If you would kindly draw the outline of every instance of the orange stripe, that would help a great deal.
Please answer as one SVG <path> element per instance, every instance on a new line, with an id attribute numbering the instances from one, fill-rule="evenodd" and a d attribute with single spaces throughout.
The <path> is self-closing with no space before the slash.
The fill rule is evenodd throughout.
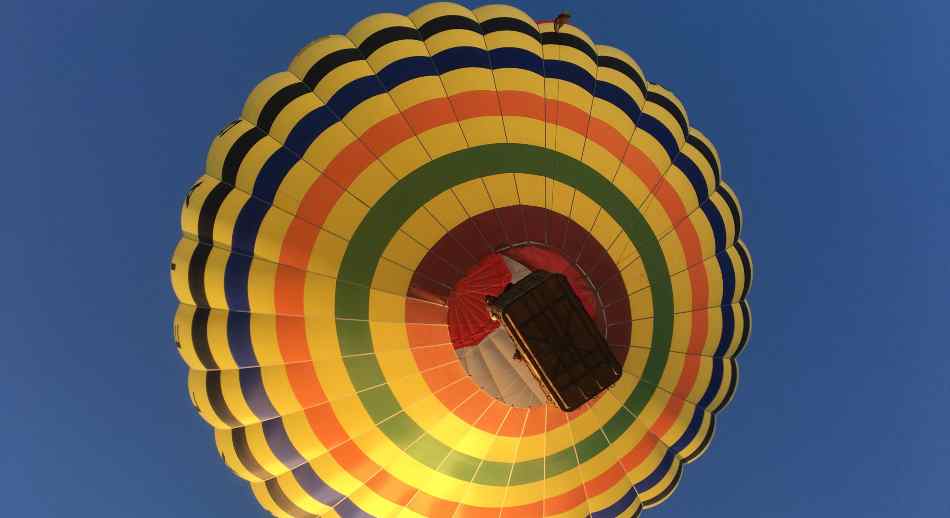
<path id="1" fill-rule="evenodd" d="M 499 508 L 480 507 L 464 504 L 460 504 L 456 516 L 460 518 L 499 518 Z"/>
<path id="2" fill-rule="evenodd" d="M 546 406 L 536 406 L 528 408 L 528 412 L 523 436 L 529 436 L 539 434 L 545 432 Z"/>
<path id="3" fill-rule="evenodd" d="M 282 264 L 278 264 L 275 279 L 275 309 L 278 314 L 287 315 L 304 316 L 304 299 L 306 276 L 306 272 L 303 270 L 286 266 Z"/>
<path id="4" fill-rule="evenodd" d="M 329 449 L 341 444 L 349 439 L 348 435 L 342 427 L 329 402 L 318 406 L 306 409 L 305 414 L 312 430 L 324 446 Z"/>
<path id="5" fill-rule="evenodd" d="M 287 376 L 292 387 L 296 398 L 303 408 L 309 408 L 327 402 L 327 397 L 315 374 L 312 363 L 307 362 L 290 365 L 286 367 Z"/>
<path id="6" fill-rule="evenodd" d="M 279 259 L 279 263 L 306 271 L 310 253 L 319 233 L 318 229 L 299 218 L 294 218 L 289 226 L 284 238 Z M 279 271 L 276 280 L 275 295 L 279 294 L 282 290 L 280 283 L 282 276 Z M 287 303 L 295 303 L 288 299 Z M 289 244 L 292 240 L 296 244 Z"/>
<path id="7" fill-rule="evenodd" d="M 452 106 L 446 98 L 442 97 L 422 102 L 407 109 L 402 112 L 417 135 L 434 128 L 452 123 L 457 123 Z"/>
<path id="8" fill-rule="evenodd" d="M 305 328 L 305 322 L 302 317 L 279 314 L 275 317 L 279 346 L 283 358 L 286 363 L 291 364 L 310 361 L 310 356 L 306 341 Z"/>
<path id="9" fill-rule="evenodd" d="M 405 302 L 405 318 L 407 323 L 447 324 L 447 307 L 415 299 L 407 298 Z"/>
<path id="10" fill-rule="evenodd" d="M 314 182 L 303 198 L 297 212 L 298 217 L 311 223 L 318 226 L 322 226 L 328 215 L 338 200 L 343 194 L 343 190 L 326 175 L 321 175 Z"/>
<path id="11" fill-rule="evenodd" d="M 327 166 L 325 174 L 345 188 L 349 186 L 361 173 L 375 161 L 376 157 L 374 157 L 361 141 L 357 140 L 348 145 L 342 150 L 331 160 Z"/>
<path id="12" fill-rule="evenodd" d="M 355 478 L 365 483 L 383 468 L 366 456 L 352 438 L 336 448 L 330 451 L 334 459 L 342 466 L 347 466 L 346 471 Z"/>
<path id="13" fill-rule="evenodd" d="M 433 391 L 438 391 L 447 386 L 467 378 L 467 376 L 460 364 L 456 363 L 452 363 L 433 369 L 429 371 L 432 375 L 425 380 Z"/>
<path id="14" fill-rule="evenodd" d="M 615 157 L 622 157 L 629 143 L 629 137 L 626 138 L 612 126 L 597 118 L 591 117 L 587 133 L 589 139 L 595 142 L 609 152 Z"/>
<path id="15" fill-rule="evenodd" d="M 524 421 L 527 415 L 527 409 L 523 408 L 512 408 L 509 413 L 509 414 L 498 433 L 500 435 L 510 437 L 515 437 L 520 436 L 523 429 Z"/>
<path id="16" fill-rule="evenodd" d="M 564 425 L 568 422 L 567 415 L 561 409 L 548 404 L 546 428 L 547 432 L 553 430 L 560 426 Z"/>
<path id="17" fill-rule="evenodd" d="M 655 448 L 659 441 L 657 437 L 648 433 L 642 438 L 640 442 L 625 455 L 621 459 L 621 464 L 628 473 L 643 462 Z"/>
<path id="18" fill-rule="evenodd" d="M 603 493 L 614 487 L 617 483 L 626 477 L 624 469 L 619 462 L 614 464 L 601 474 L 588 481 L 585 482 L 585 486 L 590 496 L 598 495 Z"/>
<path id="19" fill-rule="evenodd" d="M 474 90 L 453 95 L 450 98 L 456 114 L 459 120 L 464 120 L 487 116 L 500 116 L 499 103 L 498 95 L 495 91 L 487 90 Z"/>
<path id="20" fill-rule="evenodd" d="M 494 399 L 483 391 L 480 391 L 460 406 L 454 413 L 462 419 L 469 422 L 477 422 L 479 418 L 493 403 Z"/>
<path id="21" fill-rule="evenodd" d="M 410 502 L 409 508 L 418 513 L 424 516 L 430 516 L 434 517 L 441 516 L 452 516 L 458 504 L 457 502 L 449 502 L 420 491 Z"/>
<path id="22" fill-rule="evenodd" d="M 515 116 L 529 118 L 545 122 L 545 102 L 543 98 L 532 93 L 520 91 L 500 91 L 498 94 L 501 105 L 502 113 L 506 116 Z"/>
<path id="23" fill-rule="evenodd" d="M 640 178 L 643 183 L 648 186 L 654 186 L 660 177 L 660 172 L 652 161 L 640 150 L 635 146 L 631 145 L 626 147 L 626 151 L 622 159 L 624 165 Z M 643 200 L 632 200 L 638 202 Z"/>
<path id="24" fill-rule="evenodd" d="M 367 482 L 366 486 L 382 497 L 400 506 L 405 506 L 416 492 L 416 489 L 403 483 L 384 470 L 380 472 Z"/>
<path id="25" fill-rule="evenodd" d="M 543 502 L 544 516 L 560 514 L 576 508 L 586 501 L 586 495 L 583 483 L 565 493 L 550 498 L 546 498 Z"/>
<path id="26" fill-rule="evenodd" d="M 660 415 L 650 427 L 650 432 L 658 438 L 662 437 L 672 426 L 675 422 L 680 410 L 683 405 L 683 400 L 679 398 L 670 397 L 666 406 Z"/>
<path id="27" fill-rule="evenodd" d="M 535 518 L 542 515 L 543 509 L 543 505 L 541 501 L 538 502 L 514 507 L 504 507 L 501 512 L 500 518 Z"/>
<path id="28" fill-rule="evenodd" d="M 508 411 L 509 406 L 492 398 L 491 405 L 488 409 L 479 419 L 477 423 L 478 427 L 484 430 L 486 429 L 491 430 L 494 435 L 503 423 Z"/>
<path id="29" fill-rule="evenodd" d="M 422 347 L 440 344 L 451 344 L 451 341 L 447 325 L 410 324 L 405 325 L 410 345 L 410 347 Z"/>
<path id="30" fill-rule="evenodd" d="M 415 138 L 415 135 L 409 127 L 401 115 L 397 113 L 379 122 L 367 130 L 360 138 L 366 145 L 377 157 L 381 157 L 388 151 L 397 145 L 407 140 Z"/>
<path id="31" fill-rule="evenodd" d="M 451 345 L 422 348 L 415 348 L 411 350 L 418 366 L 421 371 L 425 371 L 437 366 L 449 363 L 458 359 Z"/>
<path id="32" fill-rule="evenodd" d="M 556 113 L 556 119 L 551 116 L 548 120 L 557 120 L 557 125 L 561 128 L 567 128 L 582 136 L 587 135 L 587 128 L 590 117 L 589 113 L 578 108 L 572 104 L 551 99 L 546 100 L 548 107 L 548 114 Z"/>

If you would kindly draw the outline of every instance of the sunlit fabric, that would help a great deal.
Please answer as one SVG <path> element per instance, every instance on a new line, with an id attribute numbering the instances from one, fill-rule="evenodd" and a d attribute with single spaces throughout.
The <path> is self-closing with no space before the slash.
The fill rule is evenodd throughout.
<path id="1" fill-rule="evenodd" d="M 172 257 L 172 284 L 181 303 L 173 324 L 181 355 L 190 368 L 188 389 L 197 412 L 212 426 L 220 455 L 237 475 L 247 480 L 263 508 L 278 516 L 632 516 L 670 496 L 685 465 L 704 451 L 713 433 L 715 414 L 729 401 L 737 382 L 736 356 L 747 341 L 751 319 L 745 299 L 751 278 L 750 254 L 739 240 L 741 213 L 733 192 L 721 181 L 719 156 L 705 135 L 690 127 L 682 103 L 665 88 L 646 80 L 638 65 L 623 51 L 594 43 L 572 23 L 555 30 L 513 7 L 494 5 L 474 9 L 436 2 L 407 15 L 377 14 L 357 23 L 348 33 L 316 39 L 293 58 L 288 69 L 265 78 L 250 94 L 239 117 L 212 140 L 204 175 L 189 189 L 180 217 L 183 235 Z M 569 414 L 528 390 L 512 405 L 495 389 L 475 381 L 462 354 L 502 331 L 473 320 L 465 332 L 450 333 L 449 319 L 460 281 L 486 259 L 501 277 L 533 269 L 560 269 L 601 329 L 624 372 L 620 382 Z M 501 279 L 487 276 L 487 285 L 497 290 Z"/>

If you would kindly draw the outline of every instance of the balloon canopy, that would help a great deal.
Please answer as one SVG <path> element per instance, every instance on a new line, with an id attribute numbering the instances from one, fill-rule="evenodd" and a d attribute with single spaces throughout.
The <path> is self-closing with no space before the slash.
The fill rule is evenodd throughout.
<path id="1" fill-rule="evenodd" d="M 180 354 L 189 367 L 188 390 L 197 412 L 211 425 L 221 458 L 247 482 L 262 506 L 277 516 L 631 516 L 664 500 L 676 486 L 685 465 L 704 451 L 713 433 L 715 414 L 729 401 L 737 382 L 736 356 L 747 341 L 751 319 L 745 299 L 751 276 L 750 255 L 738 238 L 742 215 L 733 192 L 721 181 L 719 156 L 707 138 L 690 126 L 682 103 L 666 89 L 645 79 L 637 63 L 621 50 L 595 43 L 573 24 L 538 22 L 513 6 L 491 5 L 471 10 L 453 3 L 434 3 L 405 15 L 377 14 L 357 23 L 347 34 L 319 38 L 295 55 L 287 71 L 268 76 L 250 93 L 239 119 L 225 126 L 210 145 L 205 172 L 185 197 L 181 220 L 183 234 L 171 262 L 172 283 L 180 303 L 173 327 Z M 563 273 L 623 369 L 620 380 L 573 412 L 559 410 L 511 358 L 511 338 L 488 314 L 483 300 L 538 268 Z"/>

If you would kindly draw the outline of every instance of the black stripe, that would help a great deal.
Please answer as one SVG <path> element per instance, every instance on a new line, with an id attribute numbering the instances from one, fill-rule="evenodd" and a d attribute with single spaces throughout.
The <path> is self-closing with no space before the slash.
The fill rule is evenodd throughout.
<path id="1" fill-rule="evenodd" d="M 733 218 L 735 230 L 734 233 L 734 239 L 738 240 L 742 224 L 737 203 L 728 190 L 724 189 L 718 189 L 718 191 L 725 202 Z"/>
<path id="2" fill-rule="evenodd" d="M 296 518 L 308 518 L 314 515 L 297 506 L 284 492 L 275 478 L 268 478 L 265 483 L 265 486 L 272 499 L 282 511 Z"/>
<path id="3" fill-rule="evenodd" d="M 743 327 L 740 340 L 736 351 L 733 356 L 736 357 L 746 346 L 750 334 L 751 326 L 751 317 L 749 305 L 744 299 L 739 303 L 742 314 L 743 322 Z"/>
<path id="4" fill-rule="evenodd" d="M 234 119 L 226 125 L 219 131 L 217 135 L 218 137 L 222 136 L 241 121 L 241 119 Z"/>
<path id="5" fill-rule="evenodd" d="M 752 278 L 751 263 L 747 250 L 741 242 L 737 241 L 735 248 L 742 264 L 744 281 L 742 291 L 739 300 L 744 300 L 747 295 L 750 288 Z"/>
<path id="6" fill-rule="evenodd" d="M 676 466 L 675 475 L 668 485 L 663 491 L 647 501 L 642 502 L 644 506 L 649 506 L 661 501 L 665 498 L 670 495 L 672 491 L 676 488 L 681 477 L 685 466 L 676 454 L 674 454 L 675 458 L 673 462 Z"/>
<path id="7" fill-rule="evenodd" d="M 248 444 L 246 434 L 246 430 L 239 425 L 231 430 L 231 438 L 237 457 L 247 470 L 262 480 L 269 480 L 274 476 L 261 466 L 253 455 Z"/>
<path id="8" fill-rule="evenodd" d="M 222 181 L 234 185 L 238 169 L 244 158 L 253 146 L 267 135 L 259 128 L 253 127 L 236 140 L 228 152 L 224 161 L 222 168 Z"/>
<path id="9" fill-rule="evenodd" d="M 195 352 L 203 366 L 209 370 L 218 370 L 219 368 L 211 353 L 210 346 L 208 339 L 208 324 L 210 309 L 200 307 L 196 309 L 192 320 L 191 331 L 193 345 Z"/>
<path id="10" fill-rule="evenodd" d="M 720 172 L 718 164 L 712 151 L 701 139 L 692 135 L 687 135 L 687 142 L 697 149 L 709 163 L 714 175 L 715 181 L 715 185 L 718 185 L 720 181 Z"/>
<path id="11" fill-rule="evenodd" d="M 729 359 L 728 362 L 732 367 L 732 371 L 728 388 L 720 405 L 719 404 L 714 412 L 717 412 L 726 406 L 734 396 L 737 385 L 738 373 L 737 362 L 733 359 Z"/>
<path id="12" fill-rule="evenodd" d="M 192 186 L 187 192 L 185 199 L 185 207 L 189 207 L 190 205 L 191 198 L 194 192 L 197 188 L 201 186 L 202 182 L 201 179 L 192 185 Z"/>
<path id="13" fill-rule="evenodd" d="M 269 132 L 274 121 L 281 111 L 290 103 L 294 100 L 312 91 L 305 83 L 294 83 L 281 89 L 272 96 L 264 105 L 258 117 L 257 126 L 265 132 Z"/>
<path id="14" fill-rule="evenodd" d="M 596 64 L 598 61 L 598 56 L 594 49 L 585 41 L 577 36 L 571 34 L 560 32 L 552 32 L 542 32 L 542 44 L 555 44 L 574 48 L 584 53 Z"/>
<path id="15" fill-rule="evenodd" d="M 213 229 L 216 216 L 224 200 L 232 189 L 229 185 L 218 182 L 212 189 L 204 201 L 199 213 L 198 222 L 198 238 L 201 243 L 213 243 Z"/>
<path id="16" fill-rule="evenodd" d="M 646 96 L 647 88 L 645 80 L 631 65 L 620 59 L 610 56 L 598 56 L 598 66 L 611 69 L 621 73 L 626 76 L 637 85 L 643 95 Z"/>
<path id="17" fill-rule="evenodd" d="M 421 41 L 422 38 L 418 30 L 412 27 L 393 26 L 385 28 L 378 31 L 366 38 L 359 46 L 362 55 L 368 58 L 378 49 L 390 43 L 401 40 L 414 40 Z"/>
<path id="18" fill-rule="evenodd" d="M 207 300 L 204 278 L 205 271 L 208 259 L 212 249 L 214 220 L 224 200 L 231 190 L 228 185 L 218 182 L 205 199 L 198 216 L 198 238 L 199 242 L 191 256 L 188 268 L 188 274 L 189 290 L 198 308 L 206 308 L 210 305 Z M 206 367 L 210 368 L 207 363 L 203 362 Z"/>
<path id="19" fill-rule="evenodd" d="M 648 92 L 646 97 L 648 101 L 660 106 L 667 110 L 676 120 L 684 136 L 688 134 L 688 123 L 684 114 L 672 100 L 657 92 Z"/>
<path id="20" fill-rule="evenodd" d="M 199 243 L 192 254 L 188 269 L 188 274 L 189 290 L 197 307 L 209 307 L 206 295 L 204 281 L 204 274 L 208 258 L 211 251 L 211 245 Z"/>
<path id="21" fill-rule="evenodd" d="M 205 373 L 206 380 L 205 384 L 207 393 L 213 410 L 218 417 L 230 427 L 235 428 L 241 426 L 240 422 L 236 419 L 230 411 L 225 402 L 221 388 L 221 371 L 209 371 Z"/>
<path id="22" fill-rule="evenodd" d="M 419 28 L 419 32 L 425 40 L 436 34 L 449 30 L 457 29 L 472 31 L 482 35 L 482 29 L 478 22 L 470 18 L 458 15 L 447 15 L 431 19 Z"/>
<path id="23" fill-rule="evenodd" d="M 685 463 L 689 463 L 703 453 L 708 446 L 712 438 L 715 426 L 715 415 L 710 412 L 710 425 L 701 442 L 695 450 L 689 455 L 682 458 Z M 700 411 L 698 408 L 694 411 Z"/>
<path id="24" fill-rule="evenodd" d="M 524 34 L 534 39 L 540 43 L 541 37 L 536 25 L 532 25 L 516 18 L 504 17 L 499 17 L 480 22 L 485 35 L 495 32 L 502 31 L 511 31 Z"/>
<path id="25" fill-rule="evenodd" d="M 333 52 L 325 56 L 319 60 L 313 65 L 304 77 L 303 82 L 315 89 L 321 80 L 333 70 L 344 64 L 363 59 L 358 49 L 344 49 Z"/>

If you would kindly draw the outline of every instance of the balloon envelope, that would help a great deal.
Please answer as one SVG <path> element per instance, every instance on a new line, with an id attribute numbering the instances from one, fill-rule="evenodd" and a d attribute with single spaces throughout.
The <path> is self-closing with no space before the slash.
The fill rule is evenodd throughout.
<path id="1" fill-rule="evenodd" d="M 180 353 L 190 368 L 187 388 L 198 413 L 213 427 L 218 452 L 267 510 L 278 516 L 460 516 L 559 515 L 630 516 L 667 498 L 678 482 L 683 466 L 704 451 L 713 432 L 714 415 L 731 397 L 737 380 L 736 356 L 747 340 L 751 320 L 745 298 L 752 274 L 748 252 L 738 238 L 742 217 L 734 194 L 721 180 L 718 154 L 705 136 L 689 125 L 683 105 L 671 92 L 647 80 L 634 60 L 618 49 L 596 44 L 574 24 L 538 23 L 516 8 L 493 4 L 472 10 L 449 2 L 423 6 L 409 15 L 377 14 L 358 23 L 346 34 L 317 39 L 297 54 L 287 70 L 264 79 L 250 94 L 239 119 L 224 128 L 211 143 L 204 175 L 190 189 L 181 212 L 182 238 L 172 258 L 172 284 L 181 303 L 173 324 Z M 536 268 L 563 272 L 624 369 L 619 382 L 574 412 L 563 412 L 535 391 L 529 378 L 507 359 L 506 338 L 477 300 Z"/>

